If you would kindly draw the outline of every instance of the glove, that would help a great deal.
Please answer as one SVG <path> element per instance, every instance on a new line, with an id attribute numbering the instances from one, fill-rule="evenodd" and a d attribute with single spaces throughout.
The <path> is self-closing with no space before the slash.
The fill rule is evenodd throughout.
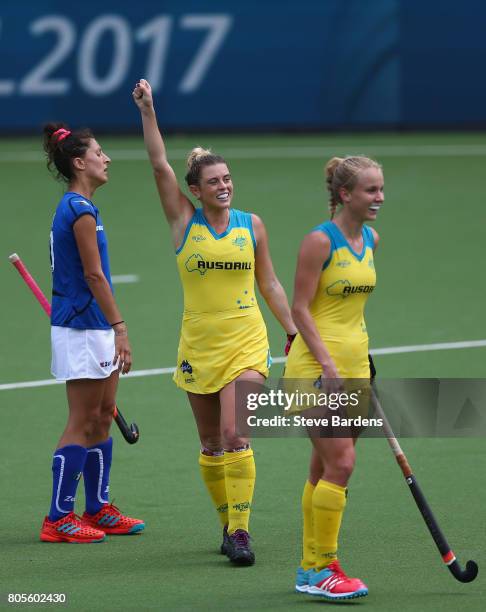
<path id="1" fill-rule="evenodd" d="M 375 377 L 376 377 L 376 369 L 372 358 L 370 354 L 368 354 L 368 357 L 370 369 L 370 378 L 372 382 Z"/>
<path id="2" fill-rule="evenodd" d="M 288 355 L 292 344 L 297 334 L 287 334 L 287 343 L 286 343 L 284 352 L 286 357 Z"/>

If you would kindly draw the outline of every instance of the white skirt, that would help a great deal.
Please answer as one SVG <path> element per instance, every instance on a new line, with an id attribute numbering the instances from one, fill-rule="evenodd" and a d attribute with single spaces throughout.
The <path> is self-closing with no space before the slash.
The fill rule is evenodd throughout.
<path id="1" fill-rule="evenodd" d="M 82 379 L 101 379 L 109 377 L 113 371 L 117 369 L 113 364 L 115 349 L 113 330 L 82 330 L 57 326 L 51 326 L 51 341 L 52 351 L 51 374 L 59 381 Z"/>

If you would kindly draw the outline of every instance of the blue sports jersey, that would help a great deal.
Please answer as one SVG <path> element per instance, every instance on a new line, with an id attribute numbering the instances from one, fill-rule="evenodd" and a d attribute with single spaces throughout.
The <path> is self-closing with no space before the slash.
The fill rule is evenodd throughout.
<path id="1" fill-rule="evenodd" d="M 103 314 L 85 280 L 81 260 L 74 235 L 73 226 L 76 220 L 82 216 L 88 214 L 94 217 L 96 222 L 96 234 L 102 269 L 113 291 L 110 272 L 107 241 L 99 212 L 92 202 L 80 195 L 73 192 L 67 192 L 60 201 L 53 218 L 50 236 L 50 253 L 53 283 L 51 325 L 82 329 L 111 329 L 110 325 Z"/>

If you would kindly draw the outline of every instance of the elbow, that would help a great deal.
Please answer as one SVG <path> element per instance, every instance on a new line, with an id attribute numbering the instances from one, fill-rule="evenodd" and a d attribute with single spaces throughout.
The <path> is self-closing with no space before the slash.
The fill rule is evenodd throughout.
<path id="1" fill-rule="evenodd" d="M 99 283 L 106 282 L 106 278 L 102 270 L 84 270 L 84 278 L 87 284 L 90 285 Z"/>
<path id="2" fill-rule="evenodd" d="M 291 308 L 291 315 L 294 322 L 297 328 L 300 330 L 302 323 L 303 320 L 305 316 L 306 308 L 300 305 L 293 304 Z"/>
<path id="3" fill-rule="evenodd" d="M 164 179 L 167 175 L 170 167 L 166 159 L 157 159 L 152 161 L 152 165 L 154 176 L 156 180 L 160 179 Z"/>
<path id="4" fill-rule="evenodd" d="M 276 295 L 281 286 L 279 282 L 275 279 L 265 282 L 260 282 L 258 286 L 260 292 L 266 301 L 271 300 L 273 295 Z"/>

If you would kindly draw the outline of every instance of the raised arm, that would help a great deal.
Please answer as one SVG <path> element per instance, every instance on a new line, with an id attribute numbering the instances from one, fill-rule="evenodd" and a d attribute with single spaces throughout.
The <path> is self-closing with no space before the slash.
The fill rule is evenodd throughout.
<path id="1" fill-rule="evenodd" d="M 145 145 L 153 171 L 162 206 L 171 230 L 173 241 L 176 248 L 180 245 L 187 225 L 194 213 L 194 206 L 182 192 L 177 181 L 176 175 L 168 161 L 164 142 L 158 126 L 150 84 L 144 79 L 140 79 L 132 93 L 134 101 L 141 113 Z"/>
<path id="2" fill-rule="evenodd" d="M 255 256 L 255 275 L 259 290 L 267 303 L 270 309 L 282 326 L 287 334 L 292 335 L 296 334 L 297 330 L 292 318 L 286 294 L 274 271 L 270 255 L 268 244 L 268 239 L 265 227 L 260 218 L 256 215 L 252 214 L 252 221 L 255 238 L 257 245 Z"/>

